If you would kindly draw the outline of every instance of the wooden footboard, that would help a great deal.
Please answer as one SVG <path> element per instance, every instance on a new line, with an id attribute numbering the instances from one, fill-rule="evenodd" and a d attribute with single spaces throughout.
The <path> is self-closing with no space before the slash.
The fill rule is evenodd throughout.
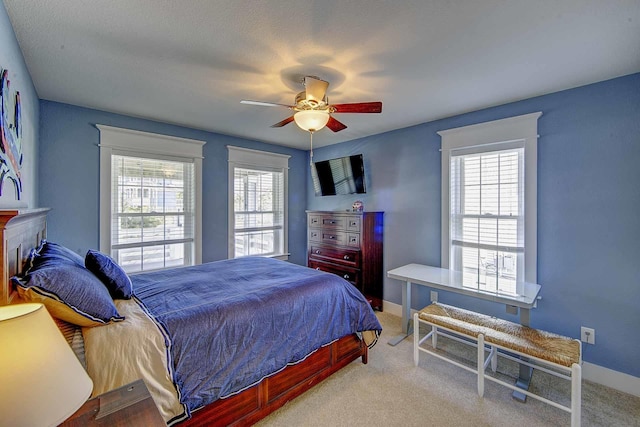
<path id="1" fill-rule="evenodd" d="M 193 417 L 179 424 L 181 426 L 240 426 L 253 424 L 309 389 L 356 359 L 362 356 L 362 362 L 367 364 L 368 348 L 355 334 L 340 339 L 327 346 L 323 347 L 298 364 L 289 366 L 282 371 L 270 377 L 266 378 L 256 385 L 236 395 L 216 401 L 193 413 Z"/>

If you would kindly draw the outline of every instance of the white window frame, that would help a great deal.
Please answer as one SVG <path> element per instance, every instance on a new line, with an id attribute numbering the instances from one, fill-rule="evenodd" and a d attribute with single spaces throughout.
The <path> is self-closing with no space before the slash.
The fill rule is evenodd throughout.
<path id="1" fill-rule="evenodd" d="M 537 121 L 543 112 L 536 112 L 528 114 L 462 127 L 445 130 L 437 132 L 442 138 L 442 156 L 441 171 L 442 175 L 441 206 L 441 267 L 449 269 L 450 265 L 451 242 L 450 209 L 450 171 L 451 153 L 456 150 L 471 149 L 475 152 L 494 151 L 497 145 L 507 147 L 509 143 L 518 141 L 524 145 L 525 227 L 525 265 L 524 278 L 526 282 L 537 283 L 537 142 L 538 136 Z"/>
<path id="2" fill-rule="evenodd" d="M 100 132 L 100 230 L 99 243 L 100 251 L 107 254 L 111 254 L 111 231 L 112 154 L 116 154 L 146 158 L 158 158 L 158 156 L 166 156 L 178 160 L 188 161 L 194 163 L 195 187 L 194 264 L 202 264 L 202 166 L 204 141 L 176 137 L 97 124 L 96 125 Z"/>
<path id="3" fill-rule="evenodd" d="M 284 177 L 284 186 L 283 191 L 284 195 L 283 244 L 283 253 L 272 256 L 279 259 L 287 260 L 289 255 L 288 246 L 288 160 L 292 156 L 227 145 L 229 166 L 228 177 L 228 256 L 229 260 L 235 257 L 235 223 L 234 200 L 234 183 L 235 167 L 259 169 L 264 168 L 265 171 L 282 170 Z"/>

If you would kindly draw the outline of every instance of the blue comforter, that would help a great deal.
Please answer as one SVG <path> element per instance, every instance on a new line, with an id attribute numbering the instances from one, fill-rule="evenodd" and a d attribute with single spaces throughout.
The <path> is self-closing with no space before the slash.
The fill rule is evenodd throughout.
<path id="1" fill-rule="evenodd" d="M 135 295 L 154 320 L 164 329 L 168 340 L 171 369 L 183 403 L 189 412 L 216 400 L 247 388 L 291 363 L 299 361 L 321 346 L 351 333 L 369 330 L 381 331 L 381 326 L 366 300 L 356 288 L 338 276 L 270 258 L 249 257 L 215 262 L 194 266 L 131 276 Z"/>

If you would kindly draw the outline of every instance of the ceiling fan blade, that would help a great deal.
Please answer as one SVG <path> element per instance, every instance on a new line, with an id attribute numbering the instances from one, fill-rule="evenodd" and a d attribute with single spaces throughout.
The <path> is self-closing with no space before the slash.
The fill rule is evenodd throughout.
<path id="1" fill-rule="evenodd" d="M 304 79 L 304 83 L 306 95 L 306 100 L 314 100 L 318 102 L 322 102 L 324 100 L 329 83 L 323 80 L 318 79 L 307 75 Z"/>
<path id="2" fill-rule="evenodd" d="M 347 126 L 342 123 L 334 118 L 330 116 L 329 121 L 328 121 L 326 126 L 334 132 L 338 132 L 347 128 Z"/>
<path id="3" fill-rule="evenodd" d="M 380 113 L 382 110 L 382 102 L 366 102 L 362 103 L 356 103 L 338 104 L 332 105 L 335 113 Z"/>
<path id="4" fill-rule="evenodd" d="M 249 100 L 241 100 L 240 102 L 243 104 L 271 107 L 285 107 L 290 109 L 294 107 L 293 106 L 282 104 L 266 102 Z"/>
<path id="5" fill-rule="evenodd" d="M 271 125 L 272 128 L 282 127 L 293 121 L 294 121 L 294 117 L 292 116 L 289 117 L 275 124 Z"/>

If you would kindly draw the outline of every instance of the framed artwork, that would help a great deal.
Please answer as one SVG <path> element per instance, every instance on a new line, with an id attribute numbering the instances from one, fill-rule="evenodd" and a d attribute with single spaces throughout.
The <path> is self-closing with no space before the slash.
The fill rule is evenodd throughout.
<path id="1" fill-rule="evenodd" d="M 8 77 L 8 70 L 3 69 L 0 75 L 0 103 L 1 107 L 0 122 L 0 198 L 3 194 L 5 180 L 11 180 L 15 188 L 16 199 L 19 200 L 22 192 L 21 170 L 23 158 L 22 153 L 22 133 L 21 112 L 20 95 L 17 91 L 14 96 L 10 92 L 10 83 Z"/>

